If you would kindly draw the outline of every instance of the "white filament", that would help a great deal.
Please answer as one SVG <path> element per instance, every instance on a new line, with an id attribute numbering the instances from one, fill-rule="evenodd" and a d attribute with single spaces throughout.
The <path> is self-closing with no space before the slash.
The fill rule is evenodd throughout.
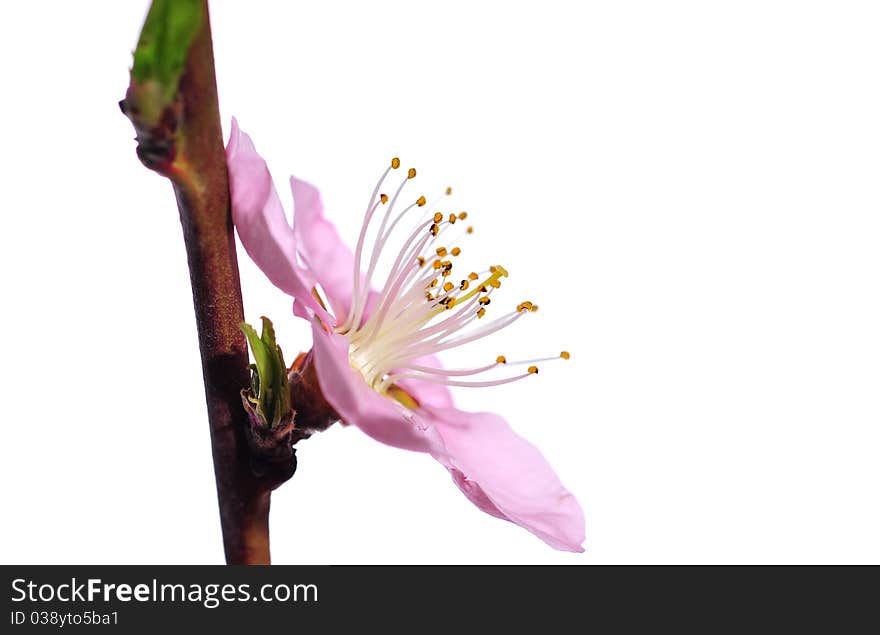
<path id="1" fill-rule="evenodd" d="M 485 387 L 506 384 L 526 377 L 533 372 L 483 381 L 462 380 L 457 378 L 489 372 L 506 365 L 498 362 L 469 369 L 445 370 L 418 363 L 417 359 L 482 339 L 511 325 L 529 311 L 518 310 L 474 329 L 471 325 L 486 312 L 486 305 L 499 277 L 492 269 L 447 291 L 442 288 L 452 274 L 444 276 L 444 267 L 434 268 L 435 264 L 454 257 L 437 250 L 437 245 L 453 223 L 443 218 L 438 222 L 418 218 L 415 227 L 396 249 L 397 255 L 371 309 L 372 314 L 365 319 L 372 279 L 381 255 L 392 244 L 392 238 L 404 217 L 417 207 L 433 208 L 435 200 L 429 205 L 413 203 L 393 217 L 395 205 L 409 179 L 405 177 L 390 199 L 384 214 L 371 249 L 366 246 L 367 231 L 381 202 L 377 198 L 381 187 L 392 168 L 388 167 L 379 179 L 366 210 L 355 253 L 353 271 L 353 298 L 349 312 L 334 330 L 349 338 L 351 363 L 374 389 L 383 392 L 400 379 L 410 379 L 453 386 Z M 365 251 L 369 251 L 365 274 L 362 269 Z M 544 361 L 540 359 L 507 364 L 514 365 Z M 463 230 L 458 237 L 463 238 L 467 234 Z"/>

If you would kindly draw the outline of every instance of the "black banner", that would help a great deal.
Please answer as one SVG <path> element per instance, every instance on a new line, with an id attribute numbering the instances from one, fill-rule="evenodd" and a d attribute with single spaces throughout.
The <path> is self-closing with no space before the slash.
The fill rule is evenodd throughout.
<path id="1" fill-rule="evenodd" d="M 191 629 L 245 633 L 257 626 L 284 626 L 293 630 L 311 627 L 322 630 L 353 626 L 377 628 L 406 626 L 415 629 L 429 627 L 468 632 L 479 625 L 497 628 L 535 624 L 541 632 L 582 631 L 597 623 L 628 627 L 692 625 L 714 629 L 719 626 L 788 627 L 801 620 L 839 630 L 847 623 L 877 626 L 877 615 L 870 613 L 878 589 L 875 581 L 864 585 L 864 569 L 664 567 L 400 567 L 337 567 L 280 566 L 268 567 L 147 566 L 3 566 L 4 604 L 1 633 L 60 631 L 133 633 Z"/>

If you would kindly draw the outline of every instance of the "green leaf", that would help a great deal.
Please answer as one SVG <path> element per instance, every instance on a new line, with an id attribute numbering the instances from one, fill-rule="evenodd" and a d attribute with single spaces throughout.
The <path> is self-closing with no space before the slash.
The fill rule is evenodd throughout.
<path id="1" fill-rule="evenodd" d="M 262 333 L 259 337 L 256 330 L 244 322 L 240 326 L 247 339 L 254 358 L 254 377 L 252 382 L 251 393 L 248 398 L 253 404 L 260 419 L 270 428 L 277 426 L 291 409 L 287 369 L 281 348 L 276 343 L 273 325 L 268 318 L 262 317 Z"/>
<path id="2" fill-rule="evenodd" d="M 203 16 L 203 0 L 153 0 L 144 24 L 134 56 L 131 74 L 133 80 L 140 83 L 153 82 L 157 83 L 163 99 L 166 104 L 174 99 L 185 64 L 189 47 L 202 22 Z"/>

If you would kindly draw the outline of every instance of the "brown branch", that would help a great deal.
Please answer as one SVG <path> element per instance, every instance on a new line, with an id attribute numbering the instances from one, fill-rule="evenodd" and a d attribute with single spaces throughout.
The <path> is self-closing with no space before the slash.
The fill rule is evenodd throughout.
<path id="1" fill-rule="evenodd" d="M 231 218 L 228 181 L 218 106 L 210 25 L 206 17 L 191 46 L 179 91 L 183 108 L 182 123 L 179 138 L 183 140 L 178 159 L 192 178 L 176 179 L 174 183 L 189 264 L 206 392 L 216 482 L 227 563 L 269 564 L 268 520 L 269 491 L 261 491 L 250 470 L 246 443 L 241 432 L 248 423 L 241 404 L 240 391 L 249 384 L 246 341 L 238 326 L 244 318 Z"/>
<path id="2" fill-rule="evenodd" d="M 164 107 L 158 119 L 145 102 L 152 96 L 150 87 L 133 79 L 121 108 L 136 126 L 139 156 L 146 166 L 171 178 L 179 209 L 190 273 L 205 386 L 214 465 L 226 559 L 228 564 L 268 564 L 270 560 L 268 520 L 271 490 L 291 476 L 296 464 L 267 465 L 252 457 L 245 434 L 249 421 L 241 402 L 241 390 L 249 385 L 248 356 L 245 338 L 239 328 L 244 317 L 230 208 L 229 187 L 218 105 L 213 54 L 207 2 L 202 2 L 203 19 L 189 49 L 175 102 Z"/>

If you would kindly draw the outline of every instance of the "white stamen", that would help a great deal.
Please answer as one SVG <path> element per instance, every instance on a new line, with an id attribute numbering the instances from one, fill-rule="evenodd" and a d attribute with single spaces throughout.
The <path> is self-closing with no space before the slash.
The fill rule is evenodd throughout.
<path id="1" fill-rule="evenodd" d="M 522 303 L 517 310 L 475 328 L 471 325 L 486 314 L 491 296 L 508 272 L 499 266 L 474 274 L 452 276 L 453 261 L 461 252 L 456 246 L 470 234 L 472 228 L 463 222 L 453 241 L 448 240 L 449 227 L 464 218 L 433 211 L 440 197 L 428 204 L 423 196 L 395 215 L 395 206 L 408 180 L 416 173 L 412 170 L 390 198 L 378 194 L 390 170 L 400 165 L 396 158 L 377 183 L 367 208 L 355 251 L 352 305 L 347 316 L 336 328 L 336 332 L 346 335 L 350 342 L 349 354 L 352 365 L 363 374 L 365 381 L 379 392 L 384 392 L 398 380 L 409 379 L 453 386 L 481 387 L 501 385 L 522 379 L 538 371 L 534 366 L 523 374 L 486 381 L 457 379 L 489 372 L 508 365 L 530 364 L 555 358 L 508 362 L 502 356 L 494 363 L 470 369 L 439 369 L 415 363 L 418 358 L 465 345 L 504 329 L 530 311 L 531 303 Z M 371 309 L 372 314 L 365 318 L 372 280 L 382 254 L 405 217 L 413 219 L 414 228 L 395 250 L 397 255 Z M 387 205 L 371 249 L 366 247 L 366 234 L 380 204 Z M 432 218 L 409 214 L 415 207 L 424 207 Z M 367 250 L 366 271 L 362 268 Z"/>
<path id="2" fill-rule="evenodd" d="M 425 376 L 414 373 L 405 373 L 401 374 L 391 375 L 381 384 L 385 389 L 397 380 L 411 378 L 432 383 L 437 383 L 450 386 L 465 387 L 488 387 L 501 385 L 513 382 L 528 377 L 531 373 L 527 373 L 503 379 L 490 381 L 465 381 L 449 380 L 438 377 Z"/>
<path id="3" fill-rule="evenodd" d="M 421 373 L 445 376 L 466 376 L 480 373 L 498 367 L 498 362 L 474 369 L 460 369 L 456 370 L 450 369 L 441 369 L 410 364 L 403 367 L 403 368 Z"/>
<path id="4" fill-rule="evenodd" d="M 354 261 L 353 284 L 353 297 L 352 308 L 344 323 L 346 332 L 350 327 L 349 320 L 353 317 L 354 311 L 354 305 L 360 301 L 360 266 L 363 246 L 366 235 L 367 229 L 374 213 L 379 204 L 376 199 L 382 184 L 392 168 L 390 165 L 384 172 L 375 187 L 368 205 L 357 244 Z M 365 284 L 366 290 L 365 295 L 367 295 L 369 288 L 369 280 Z"/>
<path id="5" fill-rule="evenodd" d="M 556 356 L 551 356 L 526 360 L 505 361 L 506 366 L 531 365 L 542 362 L 549 361 L 554 361 L 562 358 L 558 355 Z"/>

